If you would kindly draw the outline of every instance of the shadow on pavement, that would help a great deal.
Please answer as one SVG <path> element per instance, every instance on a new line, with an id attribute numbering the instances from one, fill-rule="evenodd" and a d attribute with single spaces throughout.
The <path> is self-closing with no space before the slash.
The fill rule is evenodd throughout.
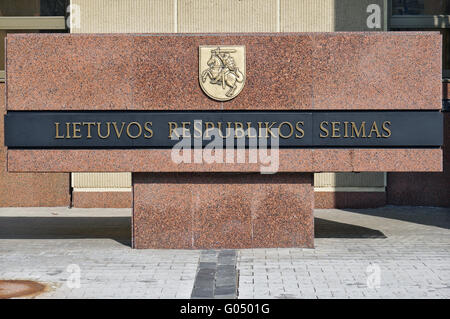
<path id="1" fill-rule="evenodd" d="M 345 209 L 345 211 L 360 214 L 404 221 L 423 225 L 439 227 L 445 229 L 450 229 L 450 208 L 432 207 L 420 207 L 398 206 L 386 206 L 381 208 L 369 209 Z"/>
<path id="2" fill-rule="evenodd" d="M 378 230 L 360 226 L 344 223 L 323 219 L 315 217 L 314 222 L 315 234 L 315 238 L 376 238 L 387 238 L 383 233 Z"/>
<path id="3" fill-rule="evenodd" d="M 99 238 L 110 238 L 124 245 L 131 246 L 131 217 L 0 217 L 0 239 L 77 239 L 84 238 L 88 239 Z"/>
<path id="4" fill-rule="evenodd" d="M 0 217 L 0 239 L 80 239 L 107 238 L 112 239 L 123 245 L 131 246 L 131 217 Z M 389 206 L 375 209 L 345 209 L 349 212 L 398 220 L 450 229 L 450 209 L 423 207 L 404 207 Z M 378 230 L 356 225 L 315 217 L 315 238 L 386 238 L 385 234 Z"/>

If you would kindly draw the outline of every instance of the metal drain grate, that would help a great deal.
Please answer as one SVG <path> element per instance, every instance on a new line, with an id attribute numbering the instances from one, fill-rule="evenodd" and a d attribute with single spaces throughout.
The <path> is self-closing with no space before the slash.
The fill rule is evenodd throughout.
<path id="1" fill-rule="evenodd" d="M 28 296 L 43 292 L 46 287 L 45 285 L 34 281 L 26 280 L 0 280 L 0 299 L 4 299 L 17 297 L 21 297 Z"/>

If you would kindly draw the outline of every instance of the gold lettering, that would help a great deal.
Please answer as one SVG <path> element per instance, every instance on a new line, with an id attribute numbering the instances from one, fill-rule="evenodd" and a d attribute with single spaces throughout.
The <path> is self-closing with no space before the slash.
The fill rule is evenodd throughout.
<path id="1" fill-rule="evenodd" d="M 381 135 L 377 126 L 376 122 L 374 121 L 371 127 L 371 129 L 368 136 L 369 138 L 371 137 L 373 132 L 377 133 L 376 134 L 376 137 L 379 138 L 381 137 Z"/>
<path id="2" fill-rule="evenodd" d="M 72 138 L 70 136 L 70 123 L 66 122 L 66 138 L 68 139 Z"/>
<path id="3" fill-rule="evenodd" d="M 73 127 L 73 138 L 80 138 L 83 137 L 79 134 L 81 130 L 80 125 L 82 124 L 79 122 L 74 122 L 72 123 Z"/>
<path id="4" fill-rule="evenodd" d="M 153 137 L 153 131 L 151 127 L 152 127 L 152 122 L 146 122 L 145 121 L 144 126 L 145 131 L 149 133 L 148 135 L 146 134 L 144 134 L 144 137 L 147 139 L 149 139 Z"/>
<path id="5" fill-rule="evenodd" d="M 110 124 L 111 124 L 110 122 L 106 122 L 107 126 L 107 134 L 104 136 L 101 135 L 101 124 L 102 124 L 101 122 L 97 122 L 97 129 L 98 135 L 101 139 L 105 139 L 109 137 L 110 135 Z"/>
<path id="6" fill-rule="evenodd" d="M 189 127 L 191 123 L 189 122 L 182 122 L 183 134 L 182 132 L 183 137 L 191 137 L 190 132 L 190 131 Z"/>
<path id="7" fill-rule="evenodd" d="M 262 122 L 258 122 L 258 138 L 262 138 L 263 137 L 262 134 L 263 129 L 262 128 L 262 124 L 263 124 Z"/>
<path id="8" fill-rule="evenodd" d="M 269 132 L 272 137 L 276 137 L 276 135 L 274 135 L 271 129 L 272 129 L 272 128 L 276 123 L 277 122 L 272 122 L 272 123 L 269 127 L 269 122 L 265 122 L 266 136 L 267 139 L 269 136 L 268 134 Z"/>
<path id="9" fill-rule="evenodd" d="M 120 123 L 122 124 L 120 130 L 120 132 L 117 127 L 117 123 L 115 122 L 114 122 L 112 123 L 116 134 L 117 138 L 120 139 L 122 133 L 125 125 L 125 122 Z"/>
<path id="10" fill-rule="evenodd" d="M 230 126 L 228 124 L 228 128 L 224 130 L 226 130 L 226 136 L 223 136 L 222 126 L 222 122 L 218 122 L 217 124 L 218 128 L 218 133 L 220 138 L 228 138 L 231 134 Z M 230 124 L 230 122 L 227 123 Z"/>
<path id="11" fill-rule="evenodd" d="M 298 133 L 299 131 L 300 135 L 296 133 L 296 138 L 298 138 L 299 139 L 304 137 L 305 133 L 303 129 L 303 128 L 299 127 L 301 126 L 299 125 L 304 126 L 304 122 L 302 121 L 300 121 L 296 123 L 296 129 Z"/>
<path id="12" fill-rule="evenodd" d="M 206 138 L 210 138 L 209 131 L 211 131 L 215 127 L 213 122 L 205 122 L 205 130 L 204 137 Z"/>
<path id="13" fill-rule="evenodd" d="M 290 138 L 293 135 L 294 129 L 291 123 L 289 122 L 281 122 L 278 128 L 278 133 L 281 138 L 286 139 Z M 289 127 L 290 131 L 288 135 L 283 135 L 282 133 L 282 129 L 283 125 L 287 125 Z"/>
<path id="14" fill-rule="evenodd" d="M 383 131 L 387 133 L 386 136 L 383 132 L 382 136 L 383 138 L 387 138 L 391 136 L 391 131 L 387 126 L 389 125 L 390 127 L 391 123 L 390 121 L 384 121 L 382 125 Z"/>
<path id="15" fill-rule="evenodd" d="M 345 121 L 344 124 L 344 138 L 348 138 L 349 137 L 348 132 L 348 126 L 349 122 Z"/>
<path id="16" fill-rule="evenodd" d="M 320 138 L 324 138 L 328 137 L 329 133 L 328 129 L 325 127 L 324 126 L 324 125 L 328 126 L 328 122 L 326 121 L 324 121 L 320 123 L 320 130 L 326 134 L 324 136 L 321 132 L 320 134 Z"/>
<path id="17" fill-rule="evenodd" d="M 330 137 L 335 138 L 339 138 L 340 136 L 340 128 L 338 127 L 340 124 L 340 122 L 331 122 L 332 126 L 332 136 Z"/>
<path id="18" fill-rule="evenodd" d="M 64 139 L 64 136 L 63 135 L 59 135 L 59 127 L 60 123 L 58 122 L 53 123 L 55 124 L 56 133 L 55 138 L 56 139 Z"/>
<path id="19" fill-rule="evenodd" d="M 202 125 L 201 121 L 194 121 L 194 138 L 202 138 Z M 198 133 L 197 135 L 195 134 Z M 198 125 L 199 124 L 201 125 Z"/>
<path id="20" fill-rule="evenodd" d="M 82 124 L 83 126 L 87 125 L 88 127 L 88 132 L 87 137 L 88 139 L 92 138 L 91 131 L 91 126 L 97 124 L 94 122 L 83 122 Z"/>
<path id="21" fill-rule="evenodd" d="M 142 132 L 142 128 L 140 124 L 137 122 L 130 122 L 127 126 L 126 132 L 129 138 L 135 139 L 141 136 Z M 132 135 L 130 131 L 130 129 L 132 125 L 136 125 L 138 128 L 138 132 L 140 132 L 136 135 Z"/>
<path id="22" fill-rule="evenodd" d="M 251 122 L 247 122 L 247 134 L 249 138 L 255 138 L 258 136 L 256 135 L 252 136 L 251 131 L 252 133 L 252 125 L 251 125 L 252 123 Z"/>
<path id="23" fill-rule="evenodd" d="M 355 138 L 354 133 L 356 133 L 356 137 L 358 137 L 359 138 L 361 134 L 361 137 L 366 138 L 365 126 L 366 122 L 364 121 L 363 120 L 359 129 L 357 129 L 357 126 L 355 122 L 351 122 L 352 128 L 352 136 L 350 137 Z"/>
<path id="24" fill-rule="evenodd" d="M 235 122 L 234 124 L 235 128 L 235 138 L 241 138 L 245 137 L 245 132 L 243 128 L 243 123 L 239 122 Z M 238 132 L 240 132 L 239 136 L 238 133 Z"/>
<path id="25" fill-rule="evenodd" d="M 176 130 L 178 127 L 177 123 L 175 122 L 168 122 L 169 128 L 169 136 L 167 137 L 171 138 L 173 134 L 172 133 L 174 133 L 174 135 L 178 138 L 180 137 Z"/>

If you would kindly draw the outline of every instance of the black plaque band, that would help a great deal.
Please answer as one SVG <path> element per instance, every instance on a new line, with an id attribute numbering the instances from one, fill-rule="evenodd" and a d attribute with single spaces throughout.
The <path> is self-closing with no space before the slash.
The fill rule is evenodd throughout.
<path id="1" fill-rule="evenodd" d="M 202 135 L 211 138 L 202 141 L 201 145 L 205 146 L 214 140 L 213 129 L 221 130 L 218 138 L 224 138 L 228 135 L 227 128 L 234 128 L 235 138 L 242 136 L 242 131 L 246 132 L 246 147 L 250 146 L 248 136 L 264 139 L 270 142 L 270 137 L 279 136 L 279 148 L 344 147 L 348 148 L 371 147 L 381 148 L 386 147 L 440 147 L 443 143 L 443 117 L 441 112 L 435 111 L 340 111 L 326 112 L 234 111 L 212 112 L 208 111 L 188 112 L 153 112 L 129 111 L 111 112 L 81 111 L 79 112 L 8 112 L 5 116 L 5 145 L 10 148 L 49 148 L 53 149 L 66 148 L 100 149 L 113 148 L 170 148 L 181 141 L 169 139 L 169 134 L 176 128 L 181 129 L 187 139 L 190 135 L 194 144 L 194 139 Z"/>

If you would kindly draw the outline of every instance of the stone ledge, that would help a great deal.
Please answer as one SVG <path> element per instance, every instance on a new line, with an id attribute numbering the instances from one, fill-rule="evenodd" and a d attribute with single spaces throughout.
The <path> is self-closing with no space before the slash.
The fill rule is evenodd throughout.
<path id="1" fill-rule="evenodd" d="M 248 150 L 246 154 L 246 164 L 232 164 L 221 163 L 206 164 L 186 163 L 178 164 L 171 160 L 171 150 L 164 150 L 154 149 L 152 150 L 8 150 L 8 171 L 13 172 L 260 172 L 261 166 L 268 166 L 258 163 L 254 164 L 248 163 Z M 382 172 L 439 172 L 443 170 L 442 149 L 281 149 L 279 153 L 279 167 L 278 172 L 359 172 L 363 171 Z"/>

